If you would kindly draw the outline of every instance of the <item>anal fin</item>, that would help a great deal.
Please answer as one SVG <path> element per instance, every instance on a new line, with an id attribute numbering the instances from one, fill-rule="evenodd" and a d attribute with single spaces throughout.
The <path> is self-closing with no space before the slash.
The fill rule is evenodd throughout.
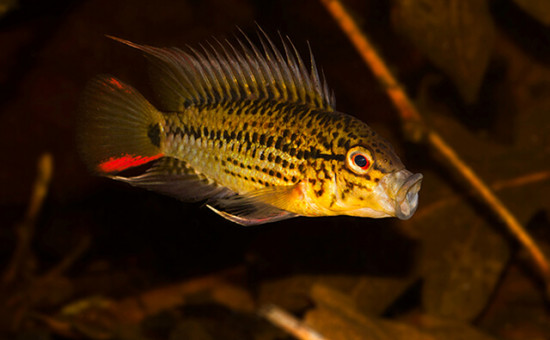
<path id="1" fill-rule="evenodd" d="M 185 161 L 169 157 L 162 157 L 143 173 L 135 176 L 108 176 L 113 179 L 125 182 L 131 185 L 162 193 L 179 199 L 183 201 L 192 202 L 207 200 L 206 206 L 219 215 L 233 222 L 246 226 L 255 225 L 278 221 L 299 216 L 298 214 L 286 210 L 296 197 L 299 184 L 290 186 L 270 187 L 254 191 L 241 195 L 210 180 L 205 176 L 195 172 Z"/>
<path id="2" fill-rule="evenodd" d="M 246 226 L 255 225 L 278 221 L 299 216 L 298 214 L 289 211 L 285 209 L 293 202 L 292 198 L 296 199 L 296 190 L 299 189 L 298 185 L 270 187 L 241 195 L 236 194 L 228 197 L 223 197 L 209 200 L 206 206 L 221 216 L 233 222 Z"/>
<path id="3" fill-rule="evenodd" d="M 269 214 L 265 214 L 269 211 L 264 210 L 260 213 L 255 213 L 251 212 L 247 213 L 235 214 L 228 213 L 228 212 L 219 210 L 208 204 L 206 206 L 219 215 L 224 218 L 238 224 L 245 226 L 249 226 L 263 224 L 273 222 L 291 218 L 299 216 L 298 215 L 282 210 L 273 207 L 269 212 Z"/>

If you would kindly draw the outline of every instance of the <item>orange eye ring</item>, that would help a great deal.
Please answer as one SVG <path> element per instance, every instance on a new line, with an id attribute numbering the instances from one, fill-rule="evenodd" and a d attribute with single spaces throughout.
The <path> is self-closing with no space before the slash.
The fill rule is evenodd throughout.
<path id="1" fill-rule="evenodd" d="M 347 154 L 347 165 L 350 170 L 359 175 L 366 174 L 373 163 L 373 158 L 370 151 L 362 146 L 357 146 L 350 149 Z"/>

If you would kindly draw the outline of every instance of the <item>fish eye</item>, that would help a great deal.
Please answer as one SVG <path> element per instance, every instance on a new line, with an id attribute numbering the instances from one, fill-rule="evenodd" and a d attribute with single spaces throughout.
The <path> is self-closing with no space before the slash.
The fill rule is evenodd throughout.
<path id="1" fill-rule="evenodd" d="M 356 154 L 353 159 L 353 160 L 355 164 L 356 165 L 363 169 L 368 168 L 369 164 L 369 163 L 365 156 L 361 154 Z"/>
<path id="2" fill-rule="evenodd" d="M 372 156 L 369 150 L 360 146 L 352 147 L 348 152 L 347 159 L 347 164 L 348 168 L 357 174 L 361 175 L 366 174 L 373 162 Z"/>

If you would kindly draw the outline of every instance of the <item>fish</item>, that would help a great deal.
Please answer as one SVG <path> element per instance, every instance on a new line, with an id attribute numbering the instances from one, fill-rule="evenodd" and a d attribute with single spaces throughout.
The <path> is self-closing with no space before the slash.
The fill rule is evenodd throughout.
<path id="1" fill-rule="evenodd" d="M 323 73 L 319 73 L 309 44 L 309 66 L 305 62 L 290 39 L 279 34 L 281 50 L 260 27 L 257 34 L 259 43 L 254 43 L 244 32 L 235 42 L 215 40 L 193 48 L 161 48 L 134 43 L 117 37 L 108 37 L 142 52 L 147 59 L 152 88 L 158 98 L 154 105 L 132 86 L 111 75 L 100 75 L 90 80 L 83 92 L 80 110 L 78 142 L 84 161 L 94 173 L 136 186 L 171 196 L 186 202 L 204 202 L 207 207 L 224 218 L 242 225 L 256 225 L 301 216 L 311 217 L 344 215 L 373 218 L 394 217 L 405 220 L 411 217 L 417 208 L 422 175 L 407 170 L 391 145 L 361 120 L 336 110 L 334 94 L 329 89 Z"/>

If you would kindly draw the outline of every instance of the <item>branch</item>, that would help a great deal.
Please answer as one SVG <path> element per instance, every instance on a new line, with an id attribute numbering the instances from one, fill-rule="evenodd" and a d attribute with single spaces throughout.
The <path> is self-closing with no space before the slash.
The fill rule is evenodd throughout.
<path id="1" fill-rule="evenodd" d="M 489 188 L 443 139 L 440 135 L 425 124 L 420 114 L 367 38 L 339 0 L 320 0 L 351 41 L 365 62 L 369 66 L 379 82 L 383 85 L 398 111 L 403 123 L 405 134 L 413 141 L 418 142 L 425 139 L 430 146 L 443 157 L 448 166 L 460 174 L 470 185 L 492 211 L 505 224 L 508 229 L 527 250 L 545 282 L 547 298 L 550 297 L 550 264 L 539 247 L 514 216 L 494 194 Z"/>
<path id="2" fill-rule="evenodd" d="M 15 227 L 17 238 L 17 245 L 11 260 L 4 273 L 2 278 L 5 285 L 12 283 L 22 271 L 22 267 L 29 258 L 31 252 L 30 247 L 35 228 L 35 224 L 37 216 L 42 206 L 45 197 L 46 197 L 53 172 L 53 159 L 52 155 L 48 153 L 44 153 L 39 159 L 37 167 L 37 175 L 31 197 L 29 206 L 24 219 Z"/>

